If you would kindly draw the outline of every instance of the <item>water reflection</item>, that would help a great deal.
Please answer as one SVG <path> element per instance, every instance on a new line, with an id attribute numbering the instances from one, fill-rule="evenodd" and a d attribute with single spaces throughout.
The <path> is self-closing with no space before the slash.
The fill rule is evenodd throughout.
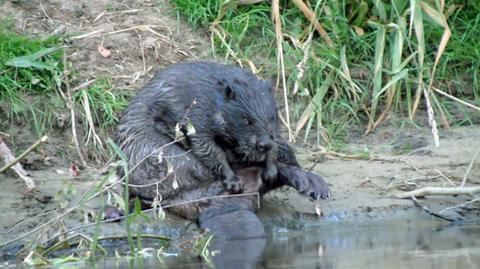
<path id="1" fill-rule="evenodd" d="M 221 253 L 214 257 L 212 261 L 215 268 L 366 268 L 383 268 L 387 269 L 404 268 L 480 268 L 480 225 L 476 224 L 462 225 L 450 225 L 426 218 L 409 217 L 364 223 L 328 223 L 306 229 L 288 230 L 278 226 L 270 229 L 269 237 L 265 239 L 259 239 L 216 242 L 211 246 L 211 250 L 220 249 Z M 203 262 L 198 258 L 181 253 L 171 253 L 158 259 L 154 256 L 146 258 L 129 260 L 125 259 L 105 258 L 99 260 L 95 266 L 89 265 L 84 268 L 212 268 L 212 266 Z"/>
<path id="2" fill-rule="evenodd" d="M 263 244 L 257 242 L 232 244 L 229 249 L 220 247 L 224 252 L 215 260 L 216 268 L 387 268 L 480 268 L 480 225 L 476 224 L 462 225 L 452 225 L 423 217 L 415 216 L 410 216 L 403 218 L 384 220 L 360 224 L 350 223 L 332 223 L 301 230 L 289 230 L 278 228 L 272 230 L 271 237 L 266 240 L 265 248 L 261 250 Z"/>
<path id="3" fill-rule="evenodd" d="M 398 221 L 382 222 L 384 223 L 327 225 L 303 232 L 288 232 L 282 240 L 273 240 L 262 257 L 265 262 L 264 268 L 480 268 L 480 225 L 446 226 L 436 222 L 420 221 Z"/>

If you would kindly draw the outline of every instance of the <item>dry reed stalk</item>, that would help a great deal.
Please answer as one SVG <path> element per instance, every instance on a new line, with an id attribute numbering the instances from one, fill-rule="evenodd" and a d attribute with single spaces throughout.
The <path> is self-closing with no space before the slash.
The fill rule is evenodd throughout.
<path id="1" fill-rule="evenodd" d="M 326 44 L 330 47 L 333 47 L 333 43 L 331 39 L 329 38 L 327 33 L 322 26 L 317 20 L 313 11 L 301 0 L 292 0 L 293 3 L 301 10 L 304 15 L 313 25 L 317 31 L 324 40 Z M 275 2 L 276 1 L 272 1 L 272 8 L 273 6 L 273 2 Z"/>
<path id="2" fill-rule="evenodd" d="M 276 40 L 277 46 L 277 52 L 278 72 L 281 76 L 282 80 L 283 92 L 285 108 L 285 115 L 286 125 L 288 132 L 289 140 L 290 142 L 294 141 L 294 137 L 290 125 L 290 116 L 287 91 L 287 87 L 286 83 L 284 62 L 283 51 L 283 38 L 282 27 L 280 17 L 279 4 L 279 0 L 272 0 L 272 19 L 274 23 L 275 27 Z M 277 78 L 277 88 L 280 81 Z"/>

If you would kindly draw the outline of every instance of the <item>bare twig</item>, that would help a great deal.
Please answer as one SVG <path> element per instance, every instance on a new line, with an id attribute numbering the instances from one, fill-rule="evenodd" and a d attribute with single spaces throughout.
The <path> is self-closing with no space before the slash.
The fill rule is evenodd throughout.
<path id="1" fill-rule="evenodd" d="M 412 199 L 415 205 L 423 210 L 427 213 L 433 216 L 450 222 L 454 222 L 455 220 L 442 215 L 439 213 L 434 212 L 429 209 L 428 207 L 421 204 L 420 203 L 416 198 L 417 197 L 411 196 L 410 198 Z"/>
<path id="2" fill-rule="evenodd" d="M 72 133 L 77 153 L 79 157 L 79 158 L 83 165 L 86 165 L 86 162 L 81 151 L 80 145 L 77 134 L 76 125 L 76 119 L 75 115 L 74 104 L 70 87 L 68 67 L 67 64 L 66 55 L 64 51 L 63 60 L 64 70 L 63 74 L 65 83 L 66 91 L 66 97 L 61 90 L 62 89 L 58 89 L 65 101 L 68 109 L 70 110 L 71 117 Z"/>
<path id="3" fill-rule="evenodd" d="M 472 195 L 476 193 L 480 192 L 480 187 L 427 187 L 419 189 L 408 192 L 400 193 L 394 195 L 395 198 L 403 199 L 407 198 L 411 198 L 412 196 L 417 197 L 423 197 L 427 195 Z"/>
<path id="4" fill-rule="evenodd" d="M 7 235 L 12 233 L 18 227 L 25 223 L 32 223 L 36 220 L 34 219 L 38 219 L 37 223 L 41 222 L 40 221 L 40 218 L 47 215 L 52 213 L 56 213 L 58 211 L 57 209 L 53 209 L 39 214 L 34 216 L 30 216 L 26 218 L 21 220 L 16 223 L 11 227 L 9 229 L 2 233 L 2 235 Z"/>
<path id="5" fill-rule="evenodd" d="M 453 96 L 438 89 L 433 87 L 432 89 L 436 92 L 445 96 L 466 106 L 476 110 L 479 111 L 480 111 L 480 109 L 479 107 L 467 102 Z"/>
<path id="6" fill-rule="evenodd" d="M 45 10 L 42 4 L 43 3 L 40 3 L 40 7 L 46 18 L 50 21 L 52 21 L 52 20 Z"/>
<path id="7" fill-rule="evenodd" d="M 476 198 L 461 204 L 445 208 L 443 210 L 439 211 L 439 214 L 441 214 L 446 211 L 449 210 L 458 208 L 463 207 L 470 204 L 474 203 L 478 201 L 480 201 L 480 197 L 478 197 Z"/>
<path id="8" fill-rule="evenodd" d="M 93 80 L 89 80 L 77 86 L 72 89 L 71 88 L 71 93 L 75 93 L 75 92 L 83 89 L 86 88 L 96 81 L 95 79 L 91 79 Z"/>
<path id="9" fill-rule="evenodd" d="M 47 136 L 43 136 L 27 149 L 16 158 L 6 165 L 0 169 L 0 173 L 4 172 L 5 171 L 16 164 L 16 163 L 22 159 L 29 153 L 36 148 L 42 143 L 46 142 L 48 138 Z M 5 147 L 7 147 L 6 146 L 0 136 L 0 145 L 2 142 Z M 1 149 L 0 151 L 1 153 Z"/>
<path id="10" fill-rule="evenodd" d="M 92 32 L 76 36 L 74 36 L 67 39 L 69 40 L 73 40 L 82 39 L 84 38 L 95 37 L 100 33 L 106 30 L 107 29 L 98 29 L 100 30 L 96 30 Z"/>
<path id="11" fill-rule="evenodd" d="M 450 179 L 438 169 L 435 169 L 435 173 L 436 172 L 451 185 L 454 187 L 456 187 L 456 186 L 451 179 Z M 460 186 L 463 187 L 463 186 L 464 185 Z"/>
<path id="12" fill-rule="evenodd" d="M 479 148 L 472 159 L 465 173 L 464 177 L 460 186 L 463 187 L 466 182 L 467 179 L 469 174 L 470 173 L 473 166 L 473 165 L 478 157 L 480 153 L 480 148 Z"/>
<path id="13" fill-rule="evenodd" d="M 407 164 L 412 167 L 415 171 L 423 175 L 427 175 L 428 174 L 424 172 L 410 162 L 409 160 L 401 159 L 400 161 Z"/>
<path id="14" fill-rule="evenodd" d="M 16 158 L 14 156 L 11 151 L 8 147 L 4 142 L 0 136 L 0 154 L 3 158 L 6 164 L 5 166 L 0 169 L 0 173 L 5 171 L 10 168 L 14 170 L 19 177 L 23 179 L 27 187 L 27 190 L 30 191 L 34 190 L 36 187 L 35 183 L 33 180 L 18 162 L 20 160 L 24 157 L 41 143 L 46 141 L 48 137 L 44 136 L 39 140 L 31 146 L 24 152 Z"/>
<path id="15" fill-rule="evenodd" d="M 104 11 L 103 11 L 94 19 L 92 23 L 94 24 L 95 23 L 103 17 L 107 12 L 106 10 Z"/>
<path id="16" fill-rule="evenodd" d="M 117 185 L 122 183 L 125 178 L 126 178 L 127 174 L 116 182 L 89 196 L 91 189 L 96 186 L 98 181 L 100 177 L 96 177 L 89 187 L 73 205 L 57 216 L 42 224 L 17 237 L 10 240 L 4 242 L 0 242 L 0 248 L 11 243 L 22 239 L 43 229 L 55 222 L 60 221 L 63 217 L 72 212 L 79 207 L 82 203 L 90 200 L 98 196 L 105 191 L 109 190 L 113 188 Z M 133 171 L 142 163 L 151 156 L 156 153 L 163 148 L 175 143 L 181 141 L 177 139 L 164 145 L 159 148 L 153 150 L 153 151 L 131 168 L 129 172 Z M 115 220 L 114 218 L 109 221 Z M 61 233 L 56 236 L 60 236 Z"/>
<path id="17" fill-rule="evenodd" d="M 424 181 L 428 181 L 437 179 L 441 177 L 441 175 L 437 175 L 433 176 L 423 175 L 425 176 L 422 176 L 411 178 L 404 180 L 395 180 L 389 183 L 385 188 L 385 190 L 389 190 L 393 188 L 393 187 L 397 187 L 403 184 L 406 185 L 411 185 L 418 186 L 418 184 L 414 182 Z"/>
<path id="18" fill-rule="evenodd" d="M 225 198 L 243 197 L 248 196 L 257 196 L 257 204 L 260 208 L 260 195 L 257 191 L 252 193 L 232 194 L 220 195 L 205 197 L 186 201 L 182 201 L 168 204 L 161 206 L 162 209 L 165 209 L 173 207 L 179 206 L 210 200 Z M 71 228 L 66 232 L 70 232 L 90 227 L 96 225 L 96 223 L 87 224 Z M 112 222 L 124 219 L 128 216 L 118 216 L 120 217 L 112 218 L 105 220 L 101 221 L 101 223 Z M 60 236 L 62 234 L 58 233 L 52 236 L 44 241 L 43 243 L 46 243 Z M 142 210 L 141 212 L 145 213 L 154 211 L 159 209 L 157 208 L 149 208 L 151 209 Z M 17 240 L 18 239 L 11 240 L 6 243 L 0 243 L 0 247 L 8 244 Z M 135 213 L 131 213 L 131 215 Z"/>

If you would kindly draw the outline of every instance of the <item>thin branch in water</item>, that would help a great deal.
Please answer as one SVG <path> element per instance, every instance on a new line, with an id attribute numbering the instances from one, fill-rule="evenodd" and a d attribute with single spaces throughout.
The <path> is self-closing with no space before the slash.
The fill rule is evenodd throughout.
<path id="1" fill-rule="evenodd" d="M 54 210 L 50 210 L 31 217 L 28 217 L 19 221 L 16 223 L 6 231 L 3 233 L 1 234 L 3 235 L 7 235 L 13 232 L 16 228 L 24 223 L 28 223 L 33 222 L 34 219 L 37 218 L 48 215 L 48 214 L 57 212 L 57 209 L 52 209 Z"/>
<path id="2" fill-rule="evenodd" d="M 427 213 L 435 217 L 445 220 L 445 221 L 454 222 L 455 220 L 442 215 L 440 213 L 436 213 L 430 210 L 427 206 L 421 205 L 419 201 L 417 200 L 415 196 L 411 196 L 410 198 L 411 198 L 415 205 L 423 210 Z"/>
<path id="3" fill-rule="evenodd" d="M 441 214 L 446 211 L 449 210 L 455 209 L 457 208 L 464 207 L 470 204 L 474 203 L 478 201 L 480 201 L 480 197 L 478 197 L 476 198 L 461 204 L 454 206 L 448 207 L 440 211 L 439 214 Z"/>

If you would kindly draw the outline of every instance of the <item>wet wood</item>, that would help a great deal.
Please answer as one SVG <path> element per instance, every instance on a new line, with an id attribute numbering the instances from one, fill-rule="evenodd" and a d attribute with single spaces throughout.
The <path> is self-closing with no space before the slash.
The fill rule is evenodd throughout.
<path id="1" fill-rule="evenodd" d="M 42 143 L 48 140 L 48 136 L 43 136 L 31 146 L 21 154 L 17 157 L 15 157 L 11 150 L 8 147 L 0 136 L 0 155 L 3 159 L 6 165 L 0 169 L 0 173 L 4 172 L 10 168 L 15 171 L 16 174 L 22 179 L 23 179 L 27 187 L 27 190 L 30 191 L 34 190 L 36 187 L 34 180 L 29 175 L 23 168 L 19 162 L 23 158 Z"/>

